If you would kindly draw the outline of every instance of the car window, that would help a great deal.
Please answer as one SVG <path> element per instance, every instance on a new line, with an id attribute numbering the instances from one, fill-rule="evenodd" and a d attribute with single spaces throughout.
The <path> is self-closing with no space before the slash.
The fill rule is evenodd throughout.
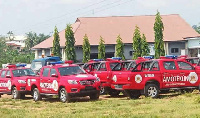
<path id="1" fill-rule="evenodd" d="M 44 68 L 43 73 L 43 77 L 48 77 L 48 75 L 50 68 Z"/>
<path id="2" fill-rule="evenodd" d="M 176 68 L 174 61 L 165 61 L 167 62 L 163 62 L 163 65 L 166 70 L 175 70 Z"/>
<path id="3" fill-rule="evenodd" d="M 112 70 L 115 66 L 120 65 L 118 68 L 118 69 L 122 66 L 120 64 L 115 62 L 116 63 L 111 63 L 109 64 L 111 69 Z"/>
<path id="4" fill-rule="evenodd" d="M 131 70 L 135 68 L 136 64 L 135 62 L 131 62 L 128 66 L 127 70 Z"/>
<path id="5" fill-rule="evenodd" d="M 107 71 L 106 64 L 105 63 L 101 63 L 99 67 L 98 71 Z"/>
<path id="6" fill-rule="evenodd" d="M 58 74 L 57 73 L 55 69 L 51 69 L 50 74 L 50 75 L 54 74 Z"/>
<path id="7" fill-rule="evenodd" d="M 11 76 L 10 70 L 9 72 L 8 70 L 6 75 L 10 75 Z"/>
<path id="8" fill-rule="evenodd" d="M 184 70 L 193 70 L 193 67 L 187 63 L 183 62 L 178 62 L 179 69 Z"/>
<path id="9" fill-rule="evenodd" d="M 12 70 L 13 76 L 16 77 L 29 76 L 35 76 L 35 74 L 32 69 L 15 69 L 17 70 Z"/>
<path id="10" fill-rule="evenodd" d="M 154 62 L 156 63 L 152 63 L 154 64 L 152 65 L 150 70 L 153 71 L 158 71 L 159 69 L 159 67 L 158 62 Z"/>
<path id="11" fill-rule="evenodd" d="M 4 69 L 1 74 L 1 77 L 4 78 L 5 78 L 5 75 L 6 71 Z"/>

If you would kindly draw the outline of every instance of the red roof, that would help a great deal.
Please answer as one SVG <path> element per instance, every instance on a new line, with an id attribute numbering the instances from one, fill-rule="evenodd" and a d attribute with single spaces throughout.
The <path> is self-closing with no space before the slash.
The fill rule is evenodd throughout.
<path id="1" fill-rule="evenodd" d="M 141 34 L 144 33 L 147 39 L 147 42 L 154 42 L 154 32 L 153 28 L 155 20 L 155 15 L 148 15 L 146 16 L 122 16 L 100 17 L 87 17 L 77 18 L 76 22 L 72 25 L 76 42 L 75 45 L 82 45 L 84 36 L 86 33 L 88 37 L 91 45 L 98 45 L 100 37 L 101 35 L 105 41 L 105 44 L 116 44 L 116 39 L 119 33 L 124 43 L 132 43 L 133 34 L 136 25 L 140 28 Z M 183 38 L 190 37 L 195 37 L 200 36 L 187 22 L 178 15 L 177 14 L 174 14 L 170 15 L 161 15 L 163 23 L 164 23 L 164 41 L 177 41 L 186 40 Z M 53 37 L 51 37 L 37 45 L 33 47 L 33 49 L 42 48 L 48 48 L 52 47 L 53 43 Z M 61 47 L 65 47 L 65 30 L 63 30 L 59 33 L 60 39 L 60 43 Z"/>

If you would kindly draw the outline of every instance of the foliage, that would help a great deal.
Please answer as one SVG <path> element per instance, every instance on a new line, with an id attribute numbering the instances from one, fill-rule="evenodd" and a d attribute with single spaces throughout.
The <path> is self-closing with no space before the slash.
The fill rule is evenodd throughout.
<path id="1" fill-rule="evenodd" d="M 84 63 L 89 61 L 90 57 L 90 45 L 89 40 L 86 34 L 85 35 L 83 39 L 83 47 L 82 45 L 83 53 L 83 61 Z"/>
<path id="2" fill-rule="evenodd" d="M 147 43 L 145 35 L 143 33 L 142 37 L 141 41 L 142 39 L 142 55 L 140 56 L 145 56 L 149 55 L 150 51 L 148 43 Z"/>
<path id="3" fill-rule="evenodd" d="M 69 60 L 73 60 L 75 63 L 76 59 L 75 44 L 74 31 L 73 33 L 71 25 L 67 25 L 67 26 L 65 30 L 65 36 L 66 40 L 65 45 L 65 50 L 66 58 Z"/>
<path id="4" fill-rule="evenodd" d="M 26 37 L 27 39 L 25 41 L 25 50 L 29 50 L 30 51 L 32 47 L 33 47 L 38 44 L 50 37 L 50 35 L 46 35 L 42 33 L 41 32 L 38 36 L 35 32 L 28 32 L 27 34 L 26 32 Z"/>
<path id="5" fill-rule="evenodd" d="M 52 53 L 56 56 L 57 56 L 61 57 L 60 46 L 60 41 L 59 34 L 56 26 L 54 30 L 54 36 L 53 34 L 54 38 L 53 42 Z"/>
<path id="6" fill-rule="evenodd" d="M 163 35 L 164 26 L 162 20 L 162 19 L 159 12 L 157 12 L 154 25 L 155 42 L 155 58 L 159 58 L 160 56 L 164 56 L 165 54 L 164 46 Z"/>
<path id="7" fill-rule="evenodd" d="M 1 68 L 2 64 L 11 63 L 15 64 L 16 63 L 31 63 L 31 62 L 34 58 L 34 53 L 33 53 L 29 51 L 28 52 L 23 50 L 21 51 L 23 52 L 20 52 L 12 46 L 10 46 L 6 45 L 5 41 L 5 37 L 0 37 L 0 56 L 1 54 L 0 59 L 0 66 Z"/>
<path id="8" fill-rule="evenodd" d="M 119 34 L 116 41 L 117 45 L 116 43 L 116 57 L 122 57 L 122 60 L 125 60 L 124 51 L 124 45 L 120 36 Z"/>
<path id="9" fill-rule="evenodd" d="M 200 26 L 196 25 L 193 25 L 192 28 L 196 30 L 195 31 L 199 33 L 200 35 Z"/>
<path id="10" fill-rule="evenodd" d="M 104 45 L 105 42 L 101 36 L 100 35 L 100 40 L 98 48 L 98 59 L 105 59 L 105 43 Z"/>
<path id="11" fill-rule="evenodd" d="M 135 29 L 133 39 L 133 48 L 134 54 L 133 55 L 133 59 L 137 59 L 137 57 L 141 57 L 142 55 L 142 41 L 139 28 L 138 26 L 135 26 Z"/>

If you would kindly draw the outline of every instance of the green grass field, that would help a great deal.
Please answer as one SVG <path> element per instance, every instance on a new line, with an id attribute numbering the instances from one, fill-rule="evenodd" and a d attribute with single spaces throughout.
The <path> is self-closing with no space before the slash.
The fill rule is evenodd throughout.
<path id="1" fill-rule="evenodd" d="M 177 117 L 175 118 L 188 117 L 190 118 L 195 117 L 200 117 L 200 95 L 197 91 L 192 93 L 181 94 L 179 93 L 173 93 L 162 95 L 157 99 L 146 98 L 143 96 L 136 100 L 131 100 L 126 97 L 122 96 L 118 98 L 111 98 L 107 95 L 101 96 L 99 101 L 90 101 L 88 97 L 82 98 L 78 98 L 74 99 L 72 103 L 62 103 L 58 101 L 59 100 L 54 98 L 48 99 L 44 99 L 38 102 L 34 102 L 31 98 L 27 98 L 24 100 L 14 100 L 4 95 L 0 100 L 0 118 L 15 117 L 22 117 L 26 118 L 33 117 L 33 118 L 40 117 L 48 117 L 52 118 L 67 117 L 71 118 L 73 117 L 75 118 L 84 117 L 139 117 L 143 118 L 144 117 L 163 117 L 161 118 L 170 117 Z"/>

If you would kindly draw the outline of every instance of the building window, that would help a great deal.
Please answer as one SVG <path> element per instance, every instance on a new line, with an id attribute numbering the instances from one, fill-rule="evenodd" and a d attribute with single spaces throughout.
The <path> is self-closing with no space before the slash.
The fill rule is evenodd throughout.
<path id="1" fill-rule="evenodd" d="M 133 51 L 129 51 L 129 55 L 132 56 L 133 55 Z"/>
<path id="2" fill-rule="evenodd" d="M 171 48 L 171 53 L 178 53 L 179 51 L 179 49 L 177 48 Z"/>

